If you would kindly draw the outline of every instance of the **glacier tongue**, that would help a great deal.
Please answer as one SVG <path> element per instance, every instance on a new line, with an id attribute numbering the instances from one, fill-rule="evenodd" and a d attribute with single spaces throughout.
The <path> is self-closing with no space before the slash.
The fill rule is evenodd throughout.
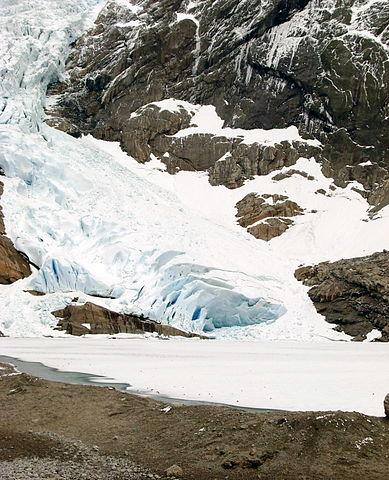
<path id="1" fill-rule="evenodd" d="M 42 124 L 42 135 L 12 131 L 5 135 L 0 162 L 7 175 L 3 206 L 7 221 L 7 230 L 19 248 L 29 255 L 30 259 L 41 268 L 31 277 L 28 288 L 50 293 L 75 291 L 110 298 L 105 301 L 111 308 L 132 310 L 136 308 L 150 317 L 177 325 L 182 328 L 200 331 L 235 325 L 243 326 L 273 321 L 286 312 L 279 282 L 293 281 L 291 274 L 272 256 L 267 244 L 259 244 L 235 226 L 218 225 L 184 205 L 174 193 L 152 181 L 154 176 L 165 177 L 166 173 L 139 164 L 122 153 L 117 145 L 86 138 L 77 140 Z M 7 310 L 14 315 L 16 307 Z"/>
<path id="2" fill-rule="evenodd" d="M 317 242 L 313 223 L 307 236 L 291 234 L 273 245 L 256 240 L 236 224 L 233 207 L 242 191 L 229 192 L 223 187 L 210 187 L 205 174 L 183 173 L 173 177 L 163 172 L 157 160 L 142 166 L 123 153 L 118 146 L 87 137 L 76 139 L 43 124 L 45 93 L 48 83 L 62 76 L 69 45 L 82 30 L 100 2 L 96 0 L 48 0 L 38 3 L 31 0 L 4 0 L 0 7 L 0 25 L 4 40 L 0 47 L 1 69 L 0 164 L 6 175 L 4 179 L 5 191 L 1 199 L 7 232 L 17 248 L 26 253 L 38 269 L 31 277 L 10 286 L 0 286 L 0 330 L 11 335 L 37 335 L 49 333 L 56 320 L 49 313 L 79 295 L 81 301 L 96 295 L 92 300 L 115 310 L 141 312 L 155 319 L 195 331 L 217 331 L 220 336 L 241 336 L 306 339 L 328 337 L 338 339 L 344 337 L 332 329 L 316 312 L 306 294 L 306 288 L 297 282 L 293 275 L 294 268 L 304 259 L 304 252 L 312 239 Z M 343 194 L 343 202 L 357 202 L 358 213 L 366 211 L 354 191 Z M 35 289 L 49 294 L 35 298 L 23 290 Z M 267 178 L 261 188 L 271 187 L 275 183 Z M 293 252 L 293 245 L 298 247 L 299 256 Z M 284 243 L 288 238 L 294 240 L 289 246 Z M 295 192 L 302 194 L 301 184 Z"/>
<path id="3" fill-rule="evenodd" d="M 273 322 L 287 311 L 281 303 L 273 303 L 260 297 L 250 297 L 236 291 L 232 273 L 199 265 L 180 262 L 181 253 L 173 253 L 176 258 L 174 262 L 169 261 L 165 267 L 161 262 L 161 257 L 166 257 L 166 253 L 158 257 L 150 270 L 155 272 L 155 279 L 148 282 L 140 289 L 134 304 L 151 317 L 169 323 L 173 323 L 183 329 L 209 332 L 218 328 L 236 326 L 246 326 L 266 322 Z M 266 277 L 262 281 L 266 283 Z"/>

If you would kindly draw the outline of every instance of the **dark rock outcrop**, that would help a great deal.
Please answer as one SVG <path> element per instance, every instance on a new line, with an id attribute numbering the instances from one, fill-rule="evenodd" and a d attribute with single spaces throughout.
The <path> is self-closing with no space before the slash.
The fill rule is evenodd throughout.
<path id="1" fill-rule="evenodd" d="M 256 143 L 247 145 L 237 140 L 231 143 L 230 149 L 225 157 L 218 160 L 209 170 L 209 180 L 212 185 L 224 185 L 230 188 L 240 187 L 246 179 L 249 179 L 256 175 L 266 175 L 275 170 L 294 165 L 298 158 L 302 156 L 309 157 L 319 153 L 319 149 L 311 147 L 299 142 L 290 143 L 285 141 L 278 144 L 266 146 Z"/>
<path id="2" fill-rule="evenodd" d="M 272 218 L 265 219 L 265 220 L 259 223 L 248 228 L 247 229 L 248 232 L 258 239 L 269 241 L 273 238 L 277 237 L 283 234 L 289 227 L 293 225 L 293 221 L 287 218 Z"/>
<path id="3" fill-rule="evenodd" d="M 160 136 L 166 137 L 175 134 L 180 130 L 189 126 L 192 117 L 186 109 L 182 108 L 175 112 L 166 109 L 162 109 L 156 105 L 152 104 L 143 107 L 132 114 L 124 127 L 121 139 L 121 144 L 124 150 L 130 155 L 140 162 L 145 162 L 150 159 L 150 154 L 155 152 L 154 143 L 157 143 Z M 169 151 L 168 146 L 165 151 Z"/>
<path id="4" fill-rule="evenodd" d="M 297 175 L 307 179 L 308 180 L 314 180 L 314 176 L 310 175 L 303 171 L 301 171 L 294 169 L 290 169 L 285 172 L 283 172 L 279 173 L 272 177 L 272 180 L 280 181 L 291 177 L 294 175 Z"/>
<path id="5" fill-rule="evenodd" d="M 6 235 L 1 206 L 0 207 L 0 284 L 10 284 L 18 280 L 29 276 L 31 273 L 29 262 L 27 256 L 16 250 L 11 240 Z M 3 192 L 3 185 L 0 181 L 0 198 Z"/>
<path id="6" fill-rule="evenodd" d="M 253 193 L 247 195 L 236 204 L 237 211 L 238 223 L 244 228 L 248 227 L 246 230 L 256 238 L 268 241 L 284 233 L 294 222 L 289 218 L 303 213 L 303 209 L 296 203 L 290 200 L 285 196 L 276 194 L 272 195 L 265 194 L 261 195 Z"/>
<path id="7" fill-rule="evenodd" d="M 89 302 L 82 305 L 68 305 L 63 309 L 52 312 L 54 316 L 60 319 L 57 325 L 57 329 L 63 330 L 72 335 L 95 334 L 106 334 L 129 333 L 133 334 L 152 333 L 168 336 L 199 337 L 206 338 L 190 332 L 185 332 L 169 325 L 159 323 L 149 319 L 133 314 L 121 314 Z"/>
<path id="8" fill-rule="evenodd" d="M 0 284 L 9 284 L 26 277 L 30 275 L 31 273 L 29 262 L 26 256 L 20 252 L 16 250 L 11 240 L 4 235 L 0 235 Z"/>
<path id="9" fill-rule="evenodd" d="M 389 130 L 388 3 L 377 2 L 366 8 L 357 0 L 324 0 L 318 3 L 312 0 L 235 0 L 223 1 L 204 0 L 194 3 L 189 11 L 187 2 L 179 0 L 139 0 L 135 9 L 110 1 L 100 14 L 93 29 L 76 42 L 68 63 L 69 84 L 54 87 L 63 94 L 54 115 L 67 118 L 70 134 L 91 133 L 98 137 L 130 144 L 127 127 L 131 120 L 131 114 L 146 104 L 168 98 L 175 98 L 197 104 L 213 104 L 226 126 L 249 129 L 256 128 L 280 128 L 295 124 L 303 134 L 315 136 L 323 142 L 322 158 L 325 174 L 334 178 L 339 187 L 355 179 L 364 186 L 363 193 L 371 203 L 380 208 L 389 202 L 389 173 L 388 162 Z M 229 161 L 213 175 L 215 184 L 240 184 L 240 162 Z M 140 148 L 140 156 L 147 156 L 147 149 Z M 199 140 L 187 148 L 196 149 Z M 60 128 L 66 128 L 66 124 L 56 121 Z M 181 163 L 174 159 L 174 167 Z"/>
<path id="10" fill-rule="evenodd" d="M 208 133 L 193 133 L 181 136 L 173 136 L 179 131 L 189 127 L 195 111 L 191 111 L 189 106 L 183 107 L 178 107 L 176 111 L 172 111 L 155 104 L 148 104 L 133 112 L 123 127 L 121 137 L 121 146 L 130 155 L 142 163 L 149 161 L 151 153 L 161 160 L 167 167 L 167 171 L 172 174 L 180 170 L 193 171 L 209 171 L 209 180 L 212 185 L 223 185 L 229 188 L 236 188 L 242 185 L 246 179 L 251 178 L 255 175 L 265 175 L 282 167 L 293 165 L 300 156 L 311 156 L 320 154 L 320 149 L 298 141 L 290 142 L 285 141 L 274 145 L 265 145 L 258 143 L 245 144 L 242 138 L 229 138 L 225 136 Z"/>
<path id="11" fill-rule="evenodd" d="M 389 252 L 385 251 L 368 256 L 338 261 L 333 263 L 325 262 L 315 266 L 301 267 L 295 273 L 296 278 L 311 288 L 308 293 L 318 312 L 325 316 L 326 320 L 337 325 L 337 329 L 351 335 L 356 340 L 363 340 L 372 329 L 377 329 L 382 333 L 381 341 L 389 341 Z"/>
<path id="12" fill-rule="evenodd" d="M 389 419 L 389 394 L 387 394 L 384 400 L 384 409 L 386 417 L 388 417 Z"/>

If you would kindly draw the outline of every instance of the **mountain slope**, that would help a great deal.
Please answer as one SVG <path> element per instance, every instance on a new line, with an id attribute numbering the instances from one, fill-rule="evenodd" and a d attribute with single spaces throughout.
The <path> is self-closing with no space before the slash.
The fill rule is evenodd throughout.
<path id="1" fill-rule="evenodd" d="M 51 0 L 47 15 L 28 0 L 8 1 L 0 8 L 7 42 L 1 53 L 6 68 L 2 73 L 2 111 L 0 119 L 0 165 L 5 174 L 2 201 L 6 230 L 16 248 L 28 256 L 34 270 L 31 277 L 0 289 L 0 330 L 10 335 L 37 335 L 51 333 L 57 321 L 51 313 L 77 298 L 80 304 L 88 300 L 119 312 L 138 313 L 185 330 L 211 332 L 219 337 L 319 339 L 324 338 L 345 339 L 316 312 L 305 287 L 294 278 L 294 270 L 301 264 L 368 254 L 387 247 L 389 211 L 385 208 L 370 219 L 370 192 L 358 193 L 364 187 L 355 181 L 341 185 L 323 174 L 331 160 L 323 157 L 327 133 L 308 140 L 307 130 L 290 117 L 265 120 L 243 120 L 252 116 L 250 108 L 241 106 L 242 92 L 223 75 L 214 81 L 231 99 L 231 107 L 213 91 L 206 95 L 213 64 L 219 66 L 218 51 L 228 48 L 227 61 L 219 61 L 228 70 L 252 33 L 241 43 L 230 40 L 231 26 L 242 28 L 253 19 L 233 2 L 226 2 L 220 12 L 229 27 L 218 21 L 204 1 L 192 7 L 181 2 L 107 2 L 92 30 L 74 42 L 102 4 L 93 0 L 81 2 Z M 268 243 L 257 239 L 237 223 L 235 205 L 251 193 L 265 195 L 270 208 L 280 194 L 296 203 L 304 214 L 293 217 L 293 225 Z M 207 65 L 203 56 L 207 35 L 203 30 L 210 23 L 220 27 Z M 253 38 L 274 23 L 275 2 L 264 2 L 265 28 L 255 25 Z M 304 10 L 304 2 L 286 2 L 296 6 L 283 14 L 276 22 Z M 169 40 L 155 60 L 149 41 Z M 374 171 L 381 168 L 381 146 L 377 144 Z M 45 100 L 46 88 L 50 84 L 59 96 Z M 100 139 L 120 141 L 125 151 L 136 146 L 133 158 L 122 151 L 119 144 Z M 284 214 L 254 221 L 250 228 L 270 218 L 282 219 Z M 72 134 L 68 135 L 45 124 L 43 120 Z M 73 43 L 73 48 L 65 74 L 65 60 Z M 24 290 L 34 290 L 46 295 L 34 296 Z M 154 94 L 156 81 L 164 93 Z M 312 133 L 326 130 L 317 123 Z M 77 138 L 82 133 L 93 133 L 98 139 L 87 136 Z M 235 113 L 238 106 L 246 113 L 240 117 Z M 143 160 L 135 154 L 140 151 L 147 154 Z M 42 112 L 46 101 L 48 117 Z M 239 15 L 230 13 L 237 7 Z M 274 97 L 279 90 L 271 88 Z"/>
<path id="2" fill-rule="evenodd" d="M 389 200 L 388 154 L 389 120 L 389 4 L 384 0 L 308 0 L 192 1 L 164 0 L 158 3 L 144 0 L 135 2 L 109 1 L 99 16 L 94 29 L 76 43 L 68 62 L 69 84 L 59 88 L 65 92 L 59 103 L 61 112 L 73 123 L 73 132 L 91 132 L 100 138 L 121 141 L 124 148 L 135 157 L 130 138 L 133 134 L 130 116 L 142 106 L 171 97 L 197 104 L 213 104 L 226 126 L 238 128 L 284 128 L 295 124 L 301 132 L 313 135 L 324 143 L 324 148 L 320 155 L 327 176 L 334 177 L 337 184 L 343 186 L 356 179 L 362 186 L 361 190 L 373 205 L 385 206 Z"/>

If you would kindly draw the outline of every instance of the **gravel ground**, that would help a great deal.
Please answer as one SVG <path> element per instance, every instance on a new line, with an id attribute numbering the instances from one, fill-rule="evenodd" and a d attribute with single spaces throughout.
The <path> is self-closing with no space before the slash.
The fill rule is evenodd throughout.
<path id="1" fill-rule="evenodd" d="M 21 458 L 10 461 L 0 462 L 0 478 L 3 480 L 39 480 L 43 479 L 52 480 L 122 480 L 129 480 L 158 479 L 162 477 L 146 473 L 140 468 L 124 460 L 111 457 L 107 457 L 91 455 L 83 461 L 69 461 L 35 457 L 31 458 Z"/>
<path id="2" fill-rule="evenodd" d="M 10 367 L 0 365 L 0 480 L 78 480 L 83 479 L 102 480 L 166 479 L 173 470 L 175 477 L 186 480 L 389 480 L 389 419 L 363 415 L 355 412 L 250 412 L 226 407 L 206 405 L 202 406 L 174 405 L 117 391 L 110 388 L 66 384 L 44 380 L 24 374 L 18 374 Z"/>
<path id="3" fill-rule="evenodd" d="M 35 433 L 31 431 L 25 434 L 10 432 L 3 434 L 0 443 L 0 480 L 7 480 L 95 480 L 158 480 L 164 478 L 159 475 L 151 473 L 145 469 L 135 464 L 125 457 L 118 457 L 101 454 L 98 446 L 88 446 L 79 441 L 70 441 L 60 435 L 52 433 Z"/>

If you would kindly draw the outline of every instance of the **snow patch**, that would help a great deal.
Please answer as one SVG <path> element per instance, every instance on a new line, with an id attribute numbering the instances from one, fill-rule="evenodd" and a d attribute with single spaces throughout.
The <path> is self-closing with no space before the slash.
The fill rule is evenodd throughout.
<path id="1" fill-rule="evenodd" d="M 382 337 L 382 333 L 378 330 L 377 329 L 373 329 L 366 335 L 366 339 L 365 342 L 371 342 Z"/>

